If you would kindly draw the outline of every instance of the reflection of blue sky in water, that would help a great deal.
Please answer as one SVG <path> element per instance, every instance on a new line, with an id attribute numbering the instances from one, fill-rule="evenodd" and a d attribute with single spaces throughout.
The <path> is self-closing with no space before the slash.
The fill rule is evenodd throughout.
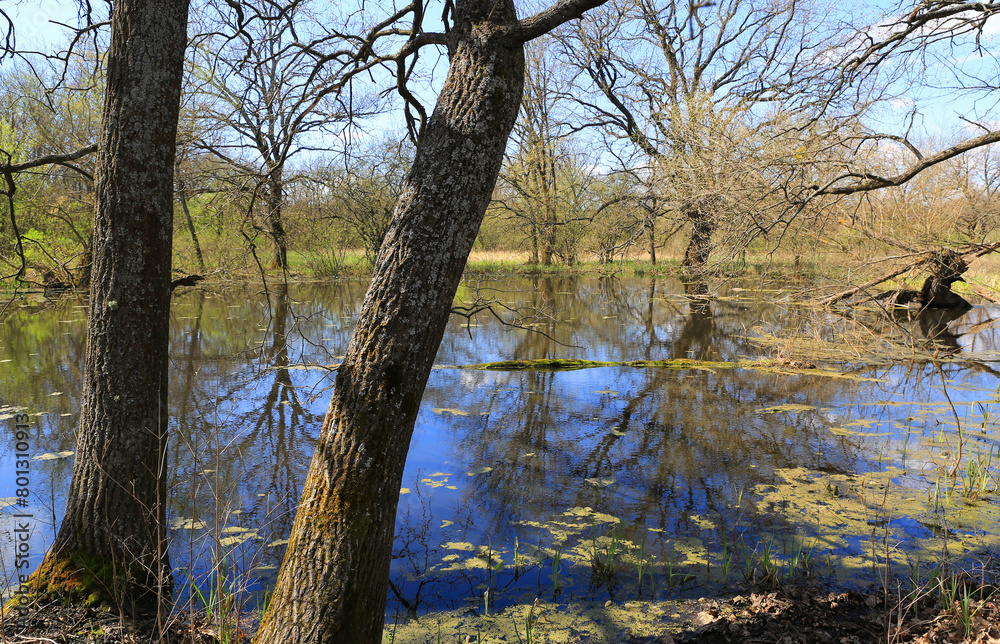
<path id="1" fill-rule="evenodd" d="M 432 372 L 417 421 L 402 485 L 392 579 L 401 598 L 419 607 L 460 605 L 489 581 L 477 549 L 490 547 L 509 564 L 515 537 L 529 562 L 543 550 L 544 566 L 513 579 L 510 568 L 500 568 L 507 595 L 550 587 L 553 551 L 561 542 L 566 592 L 601 595 L 603 588 L 591 588 L 590 565 L 570 567 L 622 520 L 622 539 L 638 543 L 646 528 L 646 556 L 704 567 L 705 548 L 711 549 L 716 583 L 723 538 L 782 529 L 781 513 L 754 506 L 755 492 L 796 468 L 838 476 L 898 464 L 911 468 L 904 480 L 927 487 L 935 461 L 918 449 L 954 422 L 942 394 L 942 378 L 964 424 L 997 407 L 996 376 L 988 364 L 947 363 L 889 366 L 858 359 L 853 364 L 827 365 L 864 380 L 731 369 L 665 369 L 614 367 L 558 372 L 498 372 L 438 368 Z M 261 296 L 236 291 L 217 295 L 190 293 L 174 299 L 171 335 L 171 556 L 179 578 L 209 569 L 220 543 L 231 569 L 256 570 L 254 577 L 274 579 L 333 383 L 326 370 L 302 366 L 334 364 L 346 346 L 364 286 L 340 283 L 333 286 L 298 285 L 286 301 L 272 291 L 273 320 Z M 502 326 L 484 314 L 469 328 L 463 318 L 452 319 L 437 358 L 439 366 L 549 357 L 619 360 L 686 358 L 709 361 L 769 357 L 776 351 L 751 342 L 757 328 L 782 338 L 800 334 L 825 317 L 810 311 L 756 301 L 751 291 L 723 290 L 714 302 L 687 301 L 680 284 L 665 280 L 513 279 L 499 284 L 507 301 L 533 305 L 544 312 L 525 321 L 547 335 Z M 0 371 L 0 405 L 22 405 L 39 412 L 32 449 L 36 455 L 73 450 L 84 330 L 80 310 L 69 305 L 42 313 L 17 312 L 0 327 Z M 38 461 L 31 488 L 38 505 L 33 565 L 42 557 L 71 474 L 72 458 Z M 996 330 L 984 321 L 997 310 L 977 309 L 949 329 L 980 327 L 980 334 L 957 343 L 978 352 L 996 351 Z M 9 497 L 11 444 L 0 444 L 0 497 Z M 658 592 L 703 592 L 705 588 L 679 577 Z M 980 449 L 996 443 L 996 415 L 990 411 Z M 862 534 L 842 549 L 862 548 Z M 911 521 L 909 531 L 929 530 Z"/>

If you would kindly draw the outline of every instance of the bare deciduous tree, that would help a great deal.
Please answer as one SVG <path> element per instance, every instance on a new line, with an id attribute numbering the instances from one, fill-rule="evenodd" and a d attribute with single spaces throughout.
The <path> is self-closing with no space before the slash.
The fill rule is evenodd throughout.
<path id="1" fill-rule="evenodd" d="M 262 202 L 264 227 L 273 244 L 271 268 L 287 269 L 287 235 L 282 210 L 290 163 L 299 154 L 330 148 L 326 138 L 354 118 L 370 114 L 375 105 L 372 99 L 344 90 L 337 65 L 319 63 L 297 40 L 321 29 L 324 9 L 301 1 L 286 5 L 256 0 L 239 9 L 220 8 L 218 26 L 209 21 L 206 27 L 207 34 L 196 39 L 194 73 L 199 92 L 208 97 L 201 115 L 216 136 L 201 139 L 201 146 L 239 170 L 254 196 L 251 203 Z"/>
<path id="2" fill-rule="evenodd" d="M 771 229 L 789 192 L 800 193 L 804 170 L 850 151 L 838 135 L 845 124 L 856 122 L 883 93 L 877 91 L 887 83 L 878 69 L 864 77 L 865 83 L 845 83 L 839 66 L 852 38 L 808 3 L 793 1 L 724 0 L 716 3 L 690 3 L 629 0 L 605 7 L 597 18 L 562 36 L 562 56 L 579 70 L 573 95 L 588 116 L 581 125 L 601 132 L 620 165 L 643 183 L 642 198 L 660 202 L 650 211 L 684 225 L 689 237 L 682 264 L 693 273 L 703 269 L 723 232 L 741 244 Z"/>
<path id="3" fill-rule="evenodd" d="M 393 212 L 402 190 L 412 159 L 412 148 L 407 141 L 387 138 L 374 143 L 350 145 L 325 167 L 315 169 L 307 174 L 307 180 L 314 188 L 321 218 L 344 226 L 360 241 L 366 256 L 373 265 L 389 228 Z"/>
<path id="4" fill-rule="evenodd" d="M 460 0 L 445 4 L 446 33 L 423 32 L 424 3 L 412 3 L 371 29 L 358 62 L 364 66 L 382 33 L 405 34 L 406 43 L 382 59 L 395 59 L 405 73 L 407 57 L 424 44 L 438 43 L 448 47 L 450 69 L 434 111 L 419 136 L 415 159 L 375 266 L 374 275 L 341 367 L 269 610 L 255 639 L 258 643 L 341 642 L 380 642 L 388 582 L 389 559 L 403 469 L 420 401 L 451 310 L 455 292 L 493 190 L 523 91 L 523 44 L 600 4 L 602 0 L 562 0 L 533 16 L 519 21 L 512 0 Z"/>

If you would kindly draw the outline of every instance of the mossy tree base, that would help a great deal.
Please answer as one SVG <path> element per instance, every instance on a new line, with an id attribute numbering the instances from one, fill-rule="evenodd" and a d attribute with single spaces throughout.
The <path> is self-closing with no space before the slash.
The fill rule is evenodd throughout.
<path id="1" fill-rule="evenodd" d="M 169 588 L 158 588 L 155 580 L 140 563 L 105 560 L 80 553 L 57 553 L 50 551 L 39 567 L 29 578 L 28 587 L 31 599 L 43 603 L 51 601 L 91 608 L 106 607 L 127 614 L 156 612 L 159 597 L 169 596 Z"/>

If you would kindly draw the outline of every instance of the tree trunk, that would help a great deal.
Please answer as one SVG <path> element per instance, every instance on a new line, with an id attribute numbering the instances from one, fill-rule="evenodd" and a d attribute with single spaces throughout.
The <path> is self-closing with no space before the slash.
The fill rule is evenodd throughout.
<path id="1" fill-rule="evenodd" d="M 90 287 L 93 264 L 93 233 L 92 230 L 87 242 L 87 249 L 80 264 L 79 273 L 74 279 L 74 286 L 83 289 L 89 289 Z"/>
<path id="2" fill-rule="evenodd" d="M 544 266 L 551 266 L 556 242 L 555 238 L 557 221 L 557 203 L 555 166 L 554 153 L 550 150 L 547 142 L 543 140 L 538 143 L 541 157 L 536 170 L 538 177 L 538 191 L 541 197 L 543 216 L 541 236 L 541 261 Z"/>
<path id="3" fill-rule="evenodd" d="M 406 456 L 421 397 L 449 316 L 452 300 L 496 182 L 508 136 L 516 118 L 523 85 L 524 60 L 521 42 L 514 42 L 504 29 L 516 19 L 512 0 L 476 0 L 454 4 L 450 71 L 433 113 L 419 141 L 414 162 L 377 261 L 372 281 L 336 382 L 270 607 L 255 639 L 259 643 L 380 643 L 396 511 Z"/>
<path id="4" fill-rule="evenodd" d="M 700 273 L 707 266 L 712 250 L 712 239 L 717 226 L 712 209 L 700 204 L 685 209 L 684 216 L 692 225 L 692 230 L 688 245 L 681 266 L 691 272 Z"/>
<path id="5" fill-rule="evenodd" d="M 62 524 L 52 547 L 32 579 L 37 589 L 78 600 L 111 602 L 125 610 L 155 606 L 158 591 L 169 591 L 170 575 L 165 539 L 167 384 L 174 153 L 186 35 L 188 0 L 117 0 L 113 6 L 106 92 L 98 148 L 92 282 L 82 405 L 73 474 Z"/>
<path id="6" fill-rule="evenodd" d="M 532 215 L 530 229 L 530 249 L 529 264 L 533 266 L 539 264 L 538 227 L 534 215 Z"/>
<path id="7" fill-rule="evenodd" d="M 550 194 L 546 196 L 542 263 L 546 266 L 552 265 L 553 257 L 556 247 L 556 233 L 557 217 L 555 203 L 555 197 Z"/>
<path id="8" fill-rule="evenodd" d="M 655 219 L 651 216 L 648 225 L 648 233 L 649 249 L 651 264 L 654 268 L 657 264 L 656 246 L 655 225 Z"/>
<path id="9" fill-rule="evenodd" d="M 874 299 L 888 302 L 890 306 L 915 306 L 923 309 L 932 308 L 965 311 L 973 306 L 967 300 L 951 290 L 953 283 L 964 280 L 962 276 L 969 266 L 960 254 L 949 249 L 939 251 L 930 263 L 933 268 L 933 273 L 925 279 L 920 291 L 908 288 L 897 289 L 885 292 L 875 297 Z"/>
<path id="10" fill-rule="evenodd" d="M 183 181 L 178 181 L 178 185 L 177 198 L 181 205 L 185 218 L 186 224 L 190 234 L 194 248 L 199 269 L 203 273 L 205 270 L 205 264 L 194 224 L 188 206 L 186 193 Z"/>
<path id="11" fill-rule="evenodd" d="M 283 270 L 288 269 L 287 256 L 287 242 L 282 220 L 282 200 L 283 182 L 281 176 L 282 172 L 279 168 L 273 172 L 268 181 L 267 213 L 274 253 L 271 267 Z"/>
<path id="12" fill-rule="evenodd" d="M 943 250 L 936 256 L 934 264 L 934 273 L 925 279 L 921 291 L 920 299 L 924 307 L 960 310 L 971 308 L 971 304 L 950 289 L 956 281 L 964 281 L 962 275 L 968 270 L 968 265 L 957 252 L 950 250 Z"/>

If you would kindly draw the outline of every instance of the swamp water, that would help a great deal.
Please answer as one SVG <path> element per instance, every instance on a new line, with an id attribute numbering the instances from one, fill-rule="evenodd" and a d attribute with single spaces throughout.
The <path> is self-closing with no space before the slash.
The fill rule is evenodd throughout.
<path id="1" fill-rule="evenodd" d="M 675 280 L 564 278 L 466 282 L 459 299 L 495 298 L 509 306 L 495 310 L 508 321 L 518 312 L 521 329 L 503 325 L 490 313 L 451 319 L 424 397 L 401 487 L 387 619 L 467 607 L 485 615 L 541 597 L 551 602 L 657 599 L 706 595 L 756 584 L 809 583 L 839 588 L 918 583 L 951 570 L 997 582 L 1000 351 L 999 308 L 979 306 L 957 320 L 882 321 L 859 310 L 840 314 L 793 305 L 782 292 L 719 286 L 712 299 L 690 298 Z M 209 597 L 213 572 L 259 596 L 273 583 L 329 398 L 334 366 L 347 344 L 366 285 L 339 281 L 328 285 L 294 284 L 289 291 L 195 290 L 174 296 L 171 328 L 170 548 L 181 602 Z M 43 311 L 27 305 L 0 323 L 0 417 L 10 429 L 0 447 L 0 569 L 9 581 L 13 572 L 15 514 L 31 514 L 30 567 L 38 565 L 59 520 L 70 478 L 85 339 L 85 302 L 69 298 Z M 13 413 L 30 413 L 32 468 L 29 507 L 17 507 Z M 670 363 L 576 369 L 473 369 L 456 367 L 501 361 L 557 359 Z"/>

